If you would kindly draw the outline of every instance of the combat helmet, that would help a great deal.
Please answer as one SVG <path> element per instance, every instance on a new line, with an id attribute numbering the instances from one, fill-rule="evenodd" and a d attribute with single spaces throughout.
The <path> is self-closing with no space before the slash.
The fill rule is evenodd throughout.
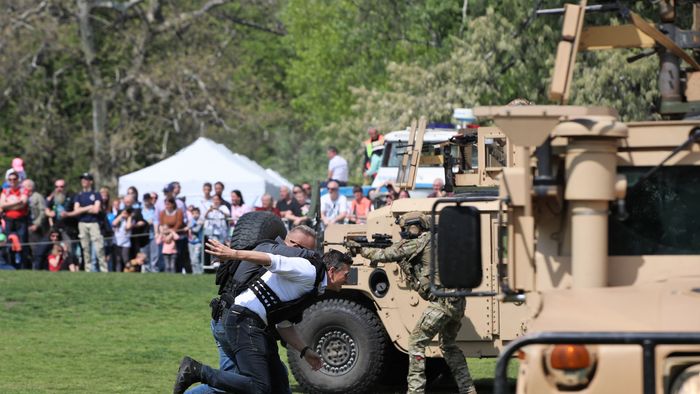
<path id="1" fill-rule="evenodd" d="M 400 233 L 403 238 L 417 238 L 422 232 L 430 230 L 431 226 L 429 217 L 423 213 L 418 211 L 413 211 L 401 215 L 397 220 L 397 224 L 401 227 L 402 231 Z"/>

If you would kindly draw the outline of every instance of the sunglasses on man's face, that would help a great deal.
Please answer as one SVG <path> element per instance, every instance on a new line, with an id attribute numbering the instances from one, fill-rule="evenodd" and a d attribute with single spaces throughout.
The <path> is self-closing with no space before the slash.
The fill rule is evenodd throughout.
<path id="1" fill-rule="evenodd" d="M 338 188 L 328 188 L 328 190 L 332 192 L 334 191 L 338 191 Z"/>

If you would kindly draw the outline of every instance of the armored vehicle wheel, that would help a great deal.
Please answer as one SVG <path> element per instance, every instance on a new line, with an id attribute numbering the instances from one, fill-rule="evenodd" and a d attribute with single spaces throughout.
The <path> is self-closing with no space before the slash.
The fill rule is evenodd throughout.
<path id="1" fill-rule="evenodd" d="M 268 239 L 273 240 L 279 236 L 284 238 L 287 233 L 285 225 L 280 218 L 269 212 L 256 211 L 245 214 L 239 218 L 232 235 L 231 246 L 236 249 L 245 250 L 253 249 L 257 242 Z"/>
<path id="2" fill-rule="evenodd" d="M 385 351 L 388 339 L 385 331 L 377 315 L 367 308 L 353 301 L 342 299 L 328 299 L 316 303 L 305 311 L 303 320 L 299 325 L 299 331 L 306 341 L 324 360 L 324 365 L 320 371 L 312 371 L 306 362 L 300 359 L 297 353 L 288 351 L 288 362 L 296 379 L 305 391 L 312 393 L 362 393 L 370 391 L 378 381 L 384 366 Z"/>

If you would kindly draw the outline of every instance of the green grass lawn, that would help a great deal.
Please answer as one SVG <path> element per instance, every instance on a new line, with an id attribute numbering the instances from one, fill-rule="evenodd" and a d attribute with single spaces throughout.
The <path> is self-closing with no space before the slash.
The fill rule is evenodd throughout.
<path id="1" fill-rule="evenodd" d="M 157 274 L 133 274 L 61 273 L 20 271 L 14 272 L 0 271 L 0 393 L 87 392 L 96 393 L 170 393 L 179 361 L 185 353 L 210 365 L 218 365 L 217 353 L 209 330 L 209 301 L 216 292 L 211 275 L 195 276 Z M 470 367 L 479 386 L 489 386 L 496 360 L 470 360 Z M 293 381 L 293 388 L 299 389 Z"/>

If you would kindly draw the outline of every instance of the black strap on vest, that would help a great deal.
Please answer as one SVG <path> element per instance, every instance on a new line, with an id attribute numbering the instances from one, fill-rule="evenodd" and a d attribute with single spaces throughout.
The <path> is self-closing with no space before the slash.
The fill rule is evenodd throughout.
<path id="1" fill-rule="evenodd" d="M 322 280 L 326 272 L 324 264 L 320 261 L 313 261 L 309 261 L 316 269 L 316 275 L 313 288 L 308 292 L 297 299 L 281 302 L 276 294 L 260 279 L 256 280 L 254 283 L 261 282 L 277 300 L 277 302 L 270 302 L 258 294 L 252 285 L 250 288 L 265 308 L 269 325 L 273 325 L 285 320 L 288 320 L 294 323 L 299 323 L 302 319 L 303 311 L 315 302 L 318 291 L 318 287 Z"/>
<path id="2" fill-rule="evenodd" d="M 273 307 L 281 303 L 282 302 L 275 292 L 261 279 L 263 278 L 259 278 L 252 282 L 248 287 L 256 296 L 263 305 L 266 311 L 268 311 Z"/>

